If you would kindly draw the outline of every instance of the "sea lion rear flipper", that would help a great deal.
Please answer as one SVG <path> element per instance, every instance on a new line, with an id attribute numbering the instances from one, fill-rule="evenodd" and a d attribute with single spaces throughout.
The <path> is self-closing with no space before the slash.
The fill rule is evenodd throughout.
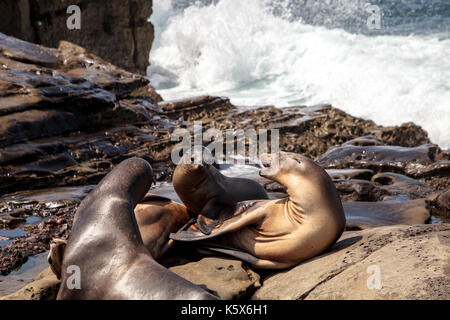
<path id="1" fill-rule="evenodd" d="M 288 268 L 294 265 L 294 263 L 286 263 L 268 260 L 258 258 L 246 252 L 231 247 L 219 246 L 211 245 L 213 246 L 205 245 L 198 248 L 199 251 L 204 250 L 221 253 L 238 259 L 245 262 L 254 267 L 258 269 L 281 269 Z"/>

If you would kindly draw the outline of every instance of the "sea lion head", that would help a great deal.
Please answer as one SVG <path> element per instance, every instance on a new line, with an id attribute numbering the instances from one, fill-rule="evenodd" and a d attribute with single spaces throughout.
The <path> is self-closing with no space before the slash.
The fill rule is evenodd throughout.
<path id="1" fill-rule="evenodd" d="M 221 182 L 222 174 L 212 165 L 208 154 L 209 150 L 205 148 L 201 149 L 199 149 L 188 152 L 182 157 L 173 174 L 172 180 L 174 189 L 181 200 L 189 210 L 198 215 L 200 214 L 209 218 L 216 218 L 217 214 L 225 207 L 229 205 L 232 201 L 223 189 Z M 198 153 L 201 150 L 203 154 Z"/>
<path id="2" fill-rule="evenodd" d="M 292 177 L 293 173 L 296 176 L 300 176 L 304 178 L 317 178 L 317 176 L 327 175 L 325 171 L 311 159 L 305 156 L 299 154 L 286 152 L 278 152 L 280 153 L 264 154 L 259 157 L 263 168 L 259 171 L 261 176 L 285 185 L 286 178 Z"/>

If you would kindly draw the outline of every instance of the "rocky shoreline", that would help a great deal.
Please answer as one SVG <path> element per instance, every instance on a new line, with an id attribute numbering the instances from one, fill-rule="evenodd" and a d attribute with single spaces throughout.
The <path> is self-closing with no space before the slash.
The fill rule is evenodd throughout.
<path id="1" fill-rule="evenodd" d="M 0 289 L 14 270 L 18 270 L 32 256 L 47 252 L 52 238 L 65 238 L 69 236 L 74 213 L 79 203 L 103 176 L 124 159 L 135 156 L 144 158 L 152 164 L 158 183 L 151 191 L 177 199 L 170 184 L 174 165 L 170 159 L 170 152 L 177 141 L 171 141 L 171 134 L 178 128 L 192 129 L 193 121 L 202 121 L 203 129 L 280 129 L 280 150 L 305 154 L 327 169 L 342 199 L 348 222 L 347 231 L 330 251 L 290 270 L 273 274 L 259 273 L 238 261 L 220 258 L 169 258 L 163 263 L 175 272 L 227 299 L 356 299 L 449 299 L 450 261 L 449 253 L 450 223 L 450 153 L 431 143 L 425 131 L 411 122 L 390 128 L 379 126 L 372 121 L 354 117 L 332 106 L 299 106 L 280 109 L 269 105 L 246 110 L 233 106 L 227 98 L 204 96 L 175 101 L 163 101 L 145 77 L 125 71 L 69 42 L 62 42 L 58 49 L 50 49 L 0 34 L 0 209 Z M 37 279 L 41 286 L 25 289 L 14 298 L 54 298 L 52 291 L 59 283 L 46 274 Z M 369 290 L 365 285 L 367 265 L 380 265 L 386 286 L 379 290 Z M 275 197 L 282 196 L 284 190 L 277 184 L 252 176 Z M 44 282 L 50 291 L 40 291 Z M 345 290 L 348 283 L 354 290 Z"/>

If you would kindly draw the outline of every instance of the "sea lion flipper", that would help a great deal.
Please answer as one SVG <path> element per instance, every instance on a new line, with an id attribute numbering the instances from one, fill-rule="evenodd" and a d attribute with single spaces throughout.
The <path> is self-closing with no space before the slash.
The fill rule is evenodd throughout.
<path id="1" fill-rule="evenodd" d="M 218 252 L 238 259 L 245 262 L 254 267 L 258 269 L 281 269 L 288 268 L 294 265 L 294 263 L 284 263 L 270 260 L 260 259 L 248 253 L 241 250 L 229 247 L 225 247 L 209 246 L 205 245 L 197 250 L 205 250 L 214 252 Z"/>
<path id="2" fill-rule="evenodd" d="M 59 281 L 61 278 L 62 263 L 64 255 L 64 252 L 67 244 L 67 240 L 59 239 L 53 239 L 50 245 L 50 248 L 49 253 L 47 257 L 47 260 L 49 264 L 51 269 L 56 276 Z"/>
<path id="3" fill-rule="evenodd" d="M 258 210 L 244 211 L 239 209 L 236 211 L 238 214 L 220 223 L 218 222 L 213 223 L 211 232 L 205 235 L 202 231 L 196 230 L 181 231 L 170 235 L 170 239 L 178 241 L 187 241 L 187 242 L 208 240 L 219 236 L 224 234 L 236 231 L 254 223 L 261 219 L 262 217 L 258 212 Z M 210 230 L 206 230 L 207 232 Z"/>

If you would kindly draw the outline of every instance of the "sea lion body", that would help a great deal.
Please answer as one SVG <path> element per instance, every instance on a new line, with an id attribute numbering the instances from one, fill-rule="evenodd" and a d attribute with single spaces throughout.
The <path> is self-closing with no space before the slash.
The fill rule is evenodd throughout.
<path id="1" fill-rule="evenodd" d="M 185 206 L 166 198 L 153 195 L 147 195 L 136 207 L 134 211 L 144 245 L 149 251 L 152 256 L 155 260 L 159 260 L 173 245 L 174 241 L 169 238 L 170 233 L 177 232 L 181 228 L 192 218 Z"/>
<path id="2" fill-rule="evenodd" d="M 152 168 L 144 159 L 134 158 L 124 161 L 111 171 L 100 183 L 81 203 L 75 215 L 72 232 L 65 249 L 61 272 L 62 280 L 57 299 L 106 299 L 110 300 L 125 299 L 145 300 L 150 299 L 214 299 L 215 297 L 195 285 L 173 273 L 157 263 L 143 244 L 134 213 L 135 206 L 144 196 L 150 187 L 152 180 Z M 78 278 L 80 287 L 71 287 L 70 283 L 74 277 Z M 79 274 L 72 273 L 78 270 Z"/>
<path id="3" fill-rule="evenodd" d="M 261 170 L 260 175 L 277 182 L 286 187 L 289 198 L 274 200 L 244 201 L 237 204 L 234 209 L 223 210 L 216 221 L 211 234 L 205 235 L 198 231 L 184 231 L 171 235 L 172 239 L 183 241 L 201 241 L 210 250 L 221 252 L 240 258 L 257 268 L 266 269 L 278 269 L 291 267 L 324 251 L 334 244 L 345 229 L 345 217 L 341 202 L 331 179 L 323 169 L 308 158 L 297 154 L 281 152 L 277 155 L 262 155 L 261 160 L 266 165 L 270 164 L 271 168 Z"/>

